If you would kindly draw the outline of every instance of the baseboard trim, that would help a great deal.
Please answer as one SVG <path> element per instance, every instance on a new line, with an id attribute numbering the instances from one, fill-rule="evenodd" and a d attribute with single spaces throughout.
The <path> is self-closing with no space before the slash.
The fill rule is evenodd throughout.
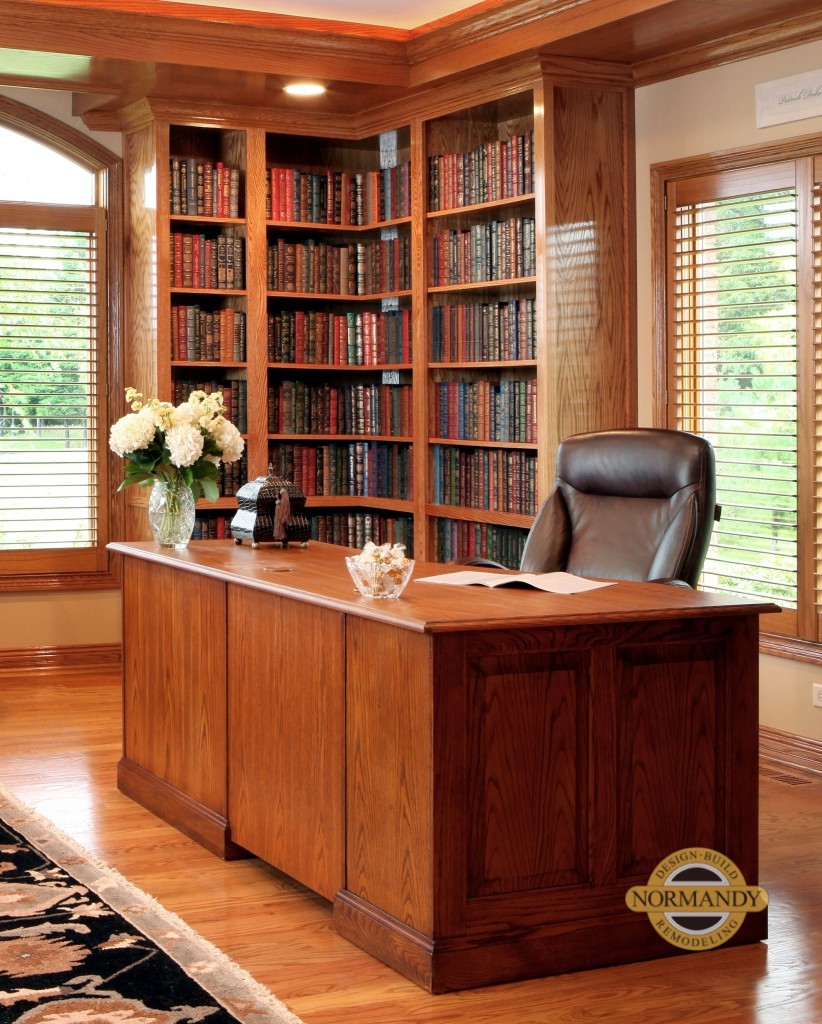
<path id="1" fill-rule="evenodd" d="M 103 644 L 72 645 L 14 649 L 0 649 L 0 671 L 5 670 L 74 668 L 97 668 L 120 669 L 122 662 L 122 645 L 118 643 Z"/>
<path id="2" fill-rule="evenodd" d="M 765 763 L 783 768 L 790 768 L 812 773 L 822 775 L 822 741 L 761 725 L 759 730 L 760 742 L 760 760 Z"/>

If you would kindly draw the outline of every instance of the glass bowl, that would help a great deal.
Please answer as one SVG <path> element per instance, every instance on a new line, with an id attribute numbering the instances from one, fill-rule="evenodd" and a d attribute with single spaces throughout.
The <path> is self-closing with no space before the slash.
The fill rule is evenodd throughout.
<path id="1" fill-rule="evenodd" d="M 345 559 L 347 568 L 358 591 L 365 597 L 379 599 L 399 598 L 411 577 L 415 560 L 406 558 L 403 563 L 395 564 L 380 561 L 366 562 L 361 561 L 359 556 L 350 556 Z"/>

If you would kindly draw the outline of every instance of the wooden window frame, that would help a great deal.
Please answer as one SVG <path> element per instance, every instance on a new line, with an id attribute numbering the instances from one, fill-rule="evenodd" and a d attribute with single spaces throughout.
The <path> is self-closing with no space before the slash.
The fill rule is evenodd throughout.
<path id="1" fill-rule="evenodd" d="M 114 588 L 120 585 L 119 559 L 106 549 L 106 543 L 123 535 L 122 503 L 113 501 L 113 482 L 121 468 L 106 444 L 108 424 L 116 418 L 114 402 L 119 402 L 122 393 L 121 350 L 120 338 L 123 237 L 122 215 L 123 203 L 123 172 L 121 159 L 86 135 L 48 115 L 0 95 L 0 125 L 47 146 L 79 163 L 97 176 L 99 193 L 105 197 L 105 204 L 97 207 L 100 212 L 99 222 L 105 223 L 104 244 L 99 254 L 106 273 L 106 293 L 98 303 L 98 319 L 104 340 L 98 351 L 98 367 L 101 383 L 98 407 L 100 444 L 106 446 L 101 455 L 104 470 L 98 514 L 97 568 L 76 570 L 70 557 L 45 550 L 10 552 L 4 557 L 4 570 L 0 575 L 0 592 L 9 592 Z M 29 204 L 20 203 L 21 214 Z"/>
<path id="2" fill-rule="evenodd" d="M 798 471 L 798 611 L 785 611 L 781 614 L 760 617 L 760 650 L 765 653 L 822 664 L 822 630 L 819 612 L 822 602 L 815 592 L 817 568 L 815 561 L 814 473 L 814 444 L 800 440 L 812 436 L 814 420 L 814 288 L 812 203 L 814 158 L 822 153 L 822 135 L 809 136 L 651 165 L 651 206 L 652 285 L 654 301 L 654 381 L 654 425 L 671 426 L 669 347 L 673 306 L 673 295 L 668 264 L 668 240 L 675 211 L 666 209 L 666 196 L 670 183 L 722 173 L 769 168 L 789 161 L 794 164 L 798 211 L 797 288 Z"/>

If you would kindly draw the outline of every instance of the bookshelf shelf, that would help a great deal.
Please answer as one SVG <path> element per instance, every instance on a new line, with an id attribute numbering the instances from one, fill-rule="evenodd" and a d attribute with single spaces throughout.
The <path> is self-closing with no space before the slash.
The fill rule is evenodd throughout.
<path id="1" fill-rule="evenodd" d="M 365 224 L 349 224 L 331 223 L 320 221 L 292 221 L 266 220 L 266 227 L 278 231 L 319 232 L 344 236 L 360 234 L 372 234 L 386 228 L 404 226 L 410 226 L 413 219 L 409 216 Z"/>
<path id="2" fill-rule="evenodd" d="M 433 371 L 448 370 L 486 370 L 491 367 L 496 370 L 519 370 L 528 367 L 536 368 L 537 364 L 536 359 L 482 359 L 480 360 L 457 360 L 450 362 L 429 362 L 428 369 Z"/>
<path id="3" fill-rule="evenodd" d="M 460 521 L 485 523 L 524 529 L 529 529 L 533 522 L 534 516 L 488 510 L 465 505 L 447 505 L 428 503 L 425 507 L 426 514 L 434 518 L 446 518 Z"/>
<path id="4" fill-rule="evenodd" d="M 533 205 L 536 196 L 532 191 L 494 201 L 453 207 L 439 210 L 429 210 L 426 215 L 427 219 L 432 221 L 447 218 L 454 218 L 494 212 L 498 210 L 506 210 L 512 207 L 525 206 L 529 204 Z"/>
<path id="5" fill-rule="evenodd" d="M 539 448 L 538 442 L 497 441 L 493 440 L 469 439 L 444 437 L 430 437 L 428 441 L 429 445 L 456 446 L 502 449 L 507 449 L 538 452 Z"/>
<path id="6" fill-rule="evenodd" d="M 317 292 L 275 291 L 266 291 L 268 298 L 346 303 L 353 302 L 357 303 L 374 302 L 390 299 L 411 298 L 413 290 L 407 289 L 389 292 L 366 294 L 356 294 Z"/>
<path id="7" fill-rule="evenodd" d="M 427 290 L 429 294 L 458 293 L 484 291 L 500 291 L 516 287 L 521 288 L 527 286 L 534 287 L 537 282 L 536 276 L 524 276 L 501 279 L 445 285 L 429 285 Z"/>
<path id="8" fill-rule="evenodd" d="M 202 360 L 185 360 L 173 359 L 170 364 L 171 368 L 190 369 L 210 369 L 229 370 L 246 369 L 248 364 L 244 361 Z"/>
<path id="9" fill-rule="evenodd" d="M 414 440 L 413 435 L 403 436 L 364 434 L 322 434 L 318 433 L 284 434 L 271 433 L 267 436 L 269 440 L 281 442 L 285 441 L 312 442 L 316 443 L 335 442 L 353 443 L 366 441 L 399 444 L 411 444 Z"/>
<path id="10" fill-rule="evenodd" d="M 358 373 L 379 371 L 389 371 L 406 372 L 412 370 L 412 363 L 365 363 L 361 364 L 323 363 L 300 363 L 268 362 L 268 368 L 283 371 L 295 370 L 301 372 L 354 372 Z"/>
<path id="11" fill-rule="evenodd" d="M 248 292 L 244 289 L 210 288 L 196 288 L 173 285 L 169 285 L 169 290 L 172 294 L 177 295 L 179 294 L 197 296 L 213 296 L 222 298 L 229 297 L 245 297 Z"/>
<path id="12" fill-rule="evenodd" d="M 323 495 L 312 495 L 306 497 L 306 506 L 312 508 L 348 508 L 355 504 L 360 503 L 370 508 L 385 511 L 393 511 L 412 515 L 416 509 L 413 501 L 400 499 L 365 496 Z"/>
<path id="13" fill-rule="evenodd" d="M 244 226 L 246 222 L 244 218 L 219 216 L 171 214 L 169 218 L 170 223 L 175 224 L 188 224 L 207 227 L 215 225 L 238 226 Z"/>

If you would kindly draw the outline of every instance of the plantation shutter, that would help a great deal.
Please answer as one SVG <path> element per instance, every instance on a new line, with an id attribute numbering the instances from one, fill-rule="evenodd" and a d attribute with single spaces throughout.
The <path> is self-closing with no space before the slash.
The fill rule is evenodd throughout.
<path id="1" fill-rule="evenodd" d="M 769 598 L 789 611 L 780 626 L 795 631 L 798 593 L 797 205 L 792 162 L 744 171 L 731 171 L 670 184 L 668 192 L 668 227 L 674 250 L 669 255 L 669 376 L 668 383 L 669 423 L 705 436 L 715 447 L 717 462 L 717 500 L 723 511 L 716 525 L 701 582 L 702 588 L 756 599 Z"/>
<path id="2" fill-rule="evenodd" d="M 99 535 L 99 504 L 107 491 L 105 441 L 99 434 L 106 421 L 100 383 L 104 378 L 100 338 L 105 319 L 98 281 L 102 272 L 104 215 L 100 208 L 28 204 L 0 204 L 0 556 L 7 571 L 19 560 L 22 571 L 92 571 L 105 566 L 104 538 Z M 41 568 L 32 552 L 43 551 Z"/>

